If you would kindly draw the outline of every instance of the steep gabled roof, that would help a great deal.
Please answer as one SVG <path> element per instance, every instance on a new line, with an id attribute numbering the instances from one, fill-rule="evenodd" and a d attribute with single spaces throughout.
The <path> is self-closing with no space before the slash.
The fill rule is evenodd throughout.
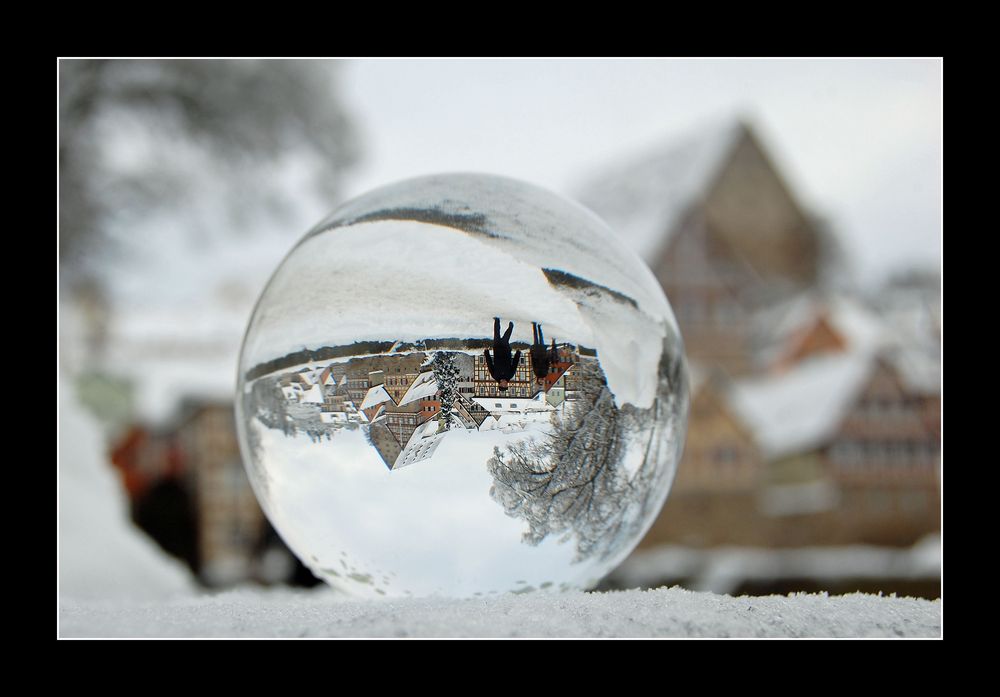
<path id="1" fill-rule="evenodd" d="M 438 390 L 437 384 L 432 371 L 427 371 L 422 373 L 413 381 L 400 401 L 398 406 L 403 406 L 412 402 L 430 398 L 434 396 Z"/>
<path id="2" fill-rule="evenodd" d="M 650 265 L 654 262 L 690 206 L 704 196 L 740 138 L 746 134 L 747 128 L 743 122 L 728 120 L 701 129 L 696 133 L 656 149 L 650 154 L 614 165 L 584 186 L 577 198 L 599 215 Z"/>
<path id="3" fill-rule="evenodd" d="M 393 402 L 392 398 L 388 393 L 383 385 L 379 384 L 370 388 L 367 392 L 360 408 L 362 410 L 369 409 L 379 404 L 386 402 Z"/>
<path id="4" fill-rule="evenodd" d="M 820 321 L 846 342 L 846 351 L 871 355 L 899 342 L 897 334 L 872 310 L 859 301 L 847 296 L 806 293 L 796 296 L 788 301 L 764 309 L 752 318 L 756 361 L 763 366 L 772 366 L 794 347 L 796 339 L 815 329 Z"/>

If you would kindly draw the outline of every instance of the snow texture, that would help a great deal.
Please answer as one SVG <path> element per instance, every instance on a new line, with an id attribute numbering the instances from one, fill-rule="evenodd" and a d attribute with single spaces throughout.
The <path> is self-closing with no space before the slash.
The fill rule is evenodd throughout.
<path id="1" fill-rule="evenodd" d="M 65 601 L 60 610 L 60 635 L 66 637 L 577 637 L 940 637 L 942 632 L 942 603 L 937 601 L 858 594 L 830 597 L 824 594 L 735 598 L 675 588 L 631 592 L 504 595 L 490 598 L 461 600 L 429 598 L 382 601 L 346 601 L 327 589 L 307 591 L 241 589 L 225 593 L 157 602 L 102 603 Z"/>

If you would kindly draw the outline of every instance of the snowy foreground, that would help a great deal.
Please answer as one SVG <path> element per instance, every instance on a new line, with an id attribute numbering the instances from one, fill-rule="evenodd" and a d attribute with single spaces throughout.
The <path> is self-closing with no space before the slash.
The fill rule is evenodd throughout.
<path id="1" fill-rule="evenodd" d="M 941 637 L 942 602 L 856 594 L 843 596 L 805 595 L 737 598 L 674 588 L 645 591 L 548 595 L 510 595 L 476 600 L 410 599 L 394 601 L 347 601 L 328 591 L 277 591 L 241 590 L 205 596 L 179 596 L 172 600 L 116 602 L 62 600 L 60 611 L 60 637 L 885 637 Z"/>

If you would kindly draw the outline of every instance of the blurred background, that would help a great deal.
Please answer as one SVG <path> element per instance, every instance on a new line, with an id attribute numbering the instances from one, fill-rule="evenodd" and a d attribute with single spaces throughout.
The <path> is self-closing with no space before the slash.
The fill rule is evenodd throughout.
<path id="1" fill-rule="evenodd" d="M 686 452 L 664 509 L 637 550 L 601 588 L 653 587 L 666 584 L 730 594 L 867 591 L 936 598 L 941 591 L 942 69 L 941 60 L 397 60 L 315 61 L 186 60 L 61 60 L 59 64 L 59 558 L 61 593 L 81 597 L 258 584 L 311 586 L 317 582 L 284 547 L 259 510 L 241 464 L 231 409 L 239 345 L 254 302 L 278 263 L 306 230 L 343 200 L 402 178 L 450 170 L 490 172 L 526 180 L 580 201 L 598 213 L 649 265 L 670 299 L 686 344 L 693 384 Z"/>

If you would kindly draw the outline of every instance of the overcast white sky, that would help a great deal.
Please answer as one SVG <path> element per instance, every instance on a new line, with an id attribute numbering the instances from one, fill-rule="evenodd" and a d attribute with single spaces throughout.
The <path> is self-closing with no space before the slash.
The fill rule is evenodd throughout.
<path id="1" fill-rule="evenodd" d="M 345 192 L 350 196 L 405 177 L 444 171 L 482 171 L 517 177 L 572 196 L 581 181 L 605 164 L 672 140 L 705 122 L 739 114 L 749 118 L 801 200 L 836 226 L 866 279 L 909 262 L 941 265 L 942 120 L 943 116 L 941 60 L 372 60 L 351 61 L 342 66 L 340 87 L 364 139 L 365 159 Z"/>

